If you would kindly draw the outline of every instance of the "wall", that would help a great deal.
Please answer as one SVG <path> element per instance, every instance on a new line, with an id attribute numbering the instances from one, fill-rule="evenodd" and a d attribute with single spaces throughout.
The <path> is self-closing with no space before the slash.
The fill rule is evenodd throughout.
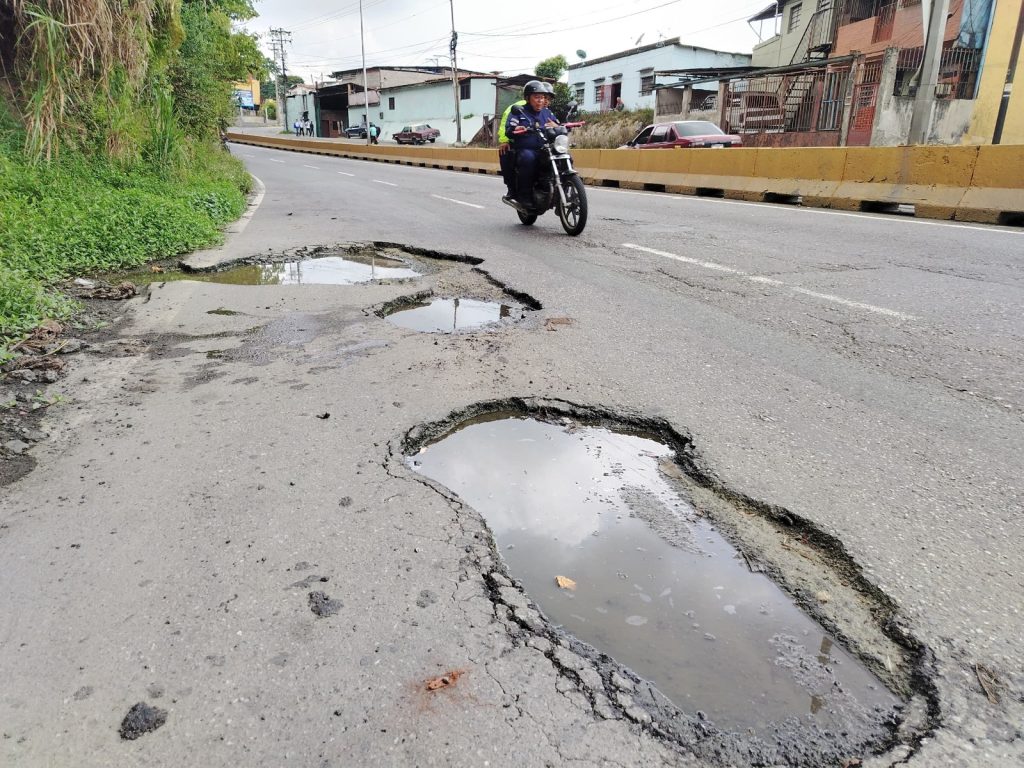
<path id="1" fill-rule="evenodd" d="M 867 19 L 840 27 L 837 32 L 833 56 L 842 56 L 855 51 L 866 54 L 879 53 L 890 47 L 915 48 L 925 45 L 921 4 L 904 8 L 898 8 L 895 14 L 891 38 L 872 42 L 875 24 L 875 17 Z M 955 40 L 959 34 L 963 0 L 950 0 L 949 15 L 943 39 L 947 41 Z"/>
<path id="2" fill-rule="evenodd" d="M 810 22 L 816 6 L 816 0 L 802 0 L 800 17 L 797 28 L 792 33 L 788 31 L 791 8 L 798 3 L 792 2 L 786 2 L 780 3 L 781 12 L 780 34 L 773 37 L 755 46 L 753 50 L 751 64 L 758 67 L 765 67 L 769 68 L 789 65 L 792 61 L 797 48 Z"/>
<path id="3" fill-rule="evenodd" d="M 381 91 L 381 107 L 371 111 L 371 121 L 382 127 L 381 137 L 387 141 L 404 126 L 427 123 L 441 131 L 440 141 L 446 143 L 456 142 L 456 129 L 454 119 L 454 91 L 450 79 L 426 84 L 389 88 Z M 460 110 L 462 117 L 462 140 L 467 143 L 480 128 L 483 114 L 493 114 L 495 107 L 495 80 L 483 78 L 471 78 L 470 98 L 460 100 Z M 389 108 L 390 98 L 395 98 L 395 110 Z"/>
<path id="4" fill-rule="evenodd" d="M 640 95 L 641 71 L 646 69 L 663 70 L 705 67 L 718 67 L 744 66 L 750 64 L 750 55 L 715 51 L 675 44 L 670 44 L 631 54 L 596 62 L 592 64 L 576 65 L 569 69 L 567 76 L 570 89 L 575 90 L 578 83 L 584 84 L 584 100 L 580 107 L 587 111 L 599 111 L 600 107 L 595 98 L 595 80 L 604 77 L 606 84 L 612 84 L 614 76 L 621 76 L 622 98 L 627 109 L 653 108 L 655 103 L 654 93 Z"/>
<path id="5" fill-rule="evenodd" d="M 927 140 L 927 144 L 960 144 L 969 127 L 974 104 L 973 100 L 936 100 L 931 127 Z M 898 146 L 907 144 L 914 103 L 912 98 L 893 96 L 891 100 L 884 104 L 876 113 L 875 124 L 872 135 L 871 146 Z"/>
<path id="6" fill-rule="evenodd" d="M 1013 39 L 1020 14 L 1020 1 L 999 0 L 996 4 L 989 44 L 985 56 L 974 113 L 968 130 L 963 137 L 963 142 L 969 144 L 983 144 L 992 142 L 1009 63 Z M 1019 58 L 1014 77 L 1014 88 L 1007 110 L 1001 140 L 1002 144 L 1024 144 L 1024 53 Z"/>

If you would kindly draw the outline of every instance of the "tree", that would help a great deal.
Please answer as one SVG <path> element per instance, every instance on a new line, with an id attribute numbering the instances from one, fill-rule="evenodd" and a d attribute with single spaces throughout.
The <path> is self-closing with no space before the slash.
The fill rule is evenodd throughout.
<path id="1" fill-rule="evenodd" d="M 263 79 L 260 84 L 260 91 L 261 101 L 276 98 L 276 81 L 280 72 L 280 67 L 277 62 L 269 58 L 265 58 L 266 71 L 269 76 Z M 303 77 L 293 75 L 288 75 L 283 82 L 283 87 L 286 91 L 296 85 L 304 83 Z"/>
<path id="2" fill-rule="evenodd" d="M 569 103 L 572 99 L 572 93 L 568 85 L 560 81 L 569 66 L 565 56 L 560 54 L 539 62 L 535 69 L 535 74 L 539 77 L 554 80 L 553 86 L 555 93 L 550 109 L 563 120 L 567 112 Z"/>

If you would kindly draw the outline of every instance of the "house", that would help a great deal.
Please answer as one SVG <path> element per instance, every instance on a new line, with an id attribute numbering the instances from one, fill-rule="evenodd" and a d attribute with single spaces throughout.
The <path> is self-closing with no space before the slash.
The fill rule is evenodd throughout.
<path id="1" fill-rule="evenodd" d="M 426 123 L 441 131 L 439 140 L 445 143 L 454 143 L 457 137 L 454 102 L 454 85 L 450 76 L 411 84 L 381 87 L 379 109 L 371 114 L 371 120 L 381 126 L 383 137 L 388 138 L 406 126 Z M 496 75 L 461 73 L 459 79 L 459 110 L 462 124 L 461 137 L 464 142 L 478 131 L 485 116 L 494 115 L 496 100 Z"/>
<path id="2" fill-rule="evenodd" d="M 299 83 L 287 90 L 280 118 L 286 129 L 290 130 L 296 119 L 302 118 L 306 114 L 312 121 L 314 114 L 317 89 L 313 86 L 303 83 Z"/>
<path id="3" fill-rule="evenodd" d="M 751 26 L 759 24 L 763 39 L 753 48 L 751 62 L 753 66 L 761 68 L 781 67 L 809 60 L 827 58 L 832 49 L 835 6 L 838 0 L 780 0 L 772 3 L 748 20 Z M 765 39 L 763 34 L 766 24 L 773 33 Z"/>
<path id="4" fill-rule="evenodd" d="M 331 72 L 331 80 L 321 84 L 317 89 L 314 124 L 317 137 L 341 137 L 346 127 L 364 124 L 365 113 L 369 112 L 371 122 L 380 124 L 380 92 L 381 88 L 424 82 L 446 76 L 451 83 L 451 69 L 447 67 L 432 67 L 376 66 L 366 68 L 364 83 L 364 69 L 358 68 Z"/>
<path id="5" fill-rule="evenodd" d="M 931 8 L 931 2 L 919 0 L 780 0 L 750 19 L 751 23 L 769 23 L 774 33 L 755 48 L 752 61 L 766 68 L 737 73 L 690 72 L 681 81 L 660 86 L 682 94 L 675 97 L 683 117 L 714 119 L 723 129 L 744 133 L 744 144 L 755 146 L 901 145 L 909 142 L 911 124 L 924 59 L 924 7 Z M 1013 23 L 1006 12 L 1000 46 L 1002 65 L 986 53 L 989 38 L 988 15 L 994 0 L 949 0 L 938 82 L 928 108 L 928 143 L 955 144 L 968 139 L 983 62 L 1005 73 L 1010 55 Z M 978 126 L 994 125 L 993 109 L 1000 86 L 992 75 L 987 112 L 979 113 Z M 718 90 L 713 99 L 696 100 L 687 91 L 705 93 L 716 79 Z M 659 92 L 659 103 L 672 101 Z"/>
<path id="6" fill-rule="evenodd" d="M 584 111 L 606 111 L 612 109 L 620 98 L 627 109 L 653 108 L 656 74 L 661 71 L 701 67 L 744 67 L 750 64 L 750 54 L 723 52 L 684 44 L 676 37 L 602 57 L 584 61 L 568 66 L 568 81 L 575 100 Z"/>

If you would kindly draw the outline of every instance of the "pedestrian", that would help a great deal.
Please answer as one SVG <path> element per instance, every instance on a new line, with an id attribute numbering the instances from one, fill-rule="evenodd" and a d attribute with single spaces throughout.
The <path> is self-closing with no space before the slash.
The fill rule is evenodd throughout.
<path id="1" fill-rule="evenodd" d="M 615 111 L 624 111 L 625 105 L 621 97 L 617 97 L 616 102 L 614 108 Z"/>
<path id="2" fill-rule="evenodd" d="M 305 125 L 306 135 L 313 136 L 313 123 L 309 118 L 305 118 Z"/>
<path id="3" fill-rule="evenodd" d="M 301 135 L 302 127 L 301 119 L 297 118 L 296 119 L 293 124 L 293 127 L 295 135 Z"/>
<path id="4" fill-rule="evenodd" d="M 371 144 L 375 145 L 379 144 L 378 138 L 380 131 L 379 127 L 375 124 L 371 122 L 369 126 L 369 135 Z"/>

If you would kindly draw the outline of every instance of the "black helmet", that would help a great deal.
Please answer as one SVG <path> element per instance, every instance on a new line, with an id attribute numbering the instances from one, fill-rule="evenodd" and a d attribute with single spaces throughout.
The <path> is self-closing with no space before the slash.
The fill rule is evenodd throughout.
<path id="1" fill-rule="evenodd" d="M 530 80 L 524 87 L 524 96 L 527 100 L 532 95 L 536 93 L 545 94 L 550 96 L 554 95 L 553 87 L 549 83 L 536 80 Z"/>

